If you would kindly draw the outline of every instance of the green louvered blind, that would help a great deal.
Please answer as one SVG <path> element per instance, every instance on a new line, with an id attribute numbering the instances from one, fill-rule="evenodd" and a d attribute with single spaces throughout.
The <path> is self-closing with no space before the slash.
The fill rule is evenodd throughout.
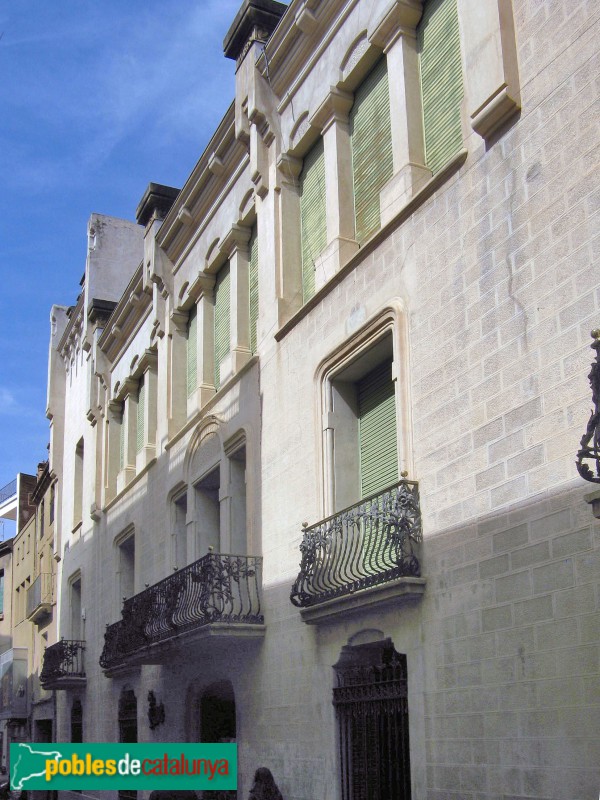
<path id="1" fill-rule="evenodd" d="M 376 367 L 357 383 L 357 393 L 359 424 L 359 441 L 361 488 L 362 498 L 371 495 L 398 481 L 398 461 L 394 385 L 391 372 L 391 359 Z"/>
<path id="2" fill-rule="evenodd" d="M 138 395 L 136 429 L 136 453 L 138 453 L 142 450 L 144 441 L 144 412 L 146 389 L 143 376 L 140 380 Z"/>
<path id="3" fill-rule="evenodd" d="M 197 308 L 195 305 L 190 309 L 187 330 L 186 353 L 187 362 L 186 365 L 187 389 L 187 394 L 188 398 L 197 388 Z"/>
<path id="4" fill-rule="evenodd" d="M 426 161 L 427 166 L 435 173 L 462 147 L 461 105 L 463 96 L 463 83 L 457 5 L 456 0 L 428 0 L 425 5 L 423 15 L 417 30 L 420 65 Z"/>
<path id="5" fill-rule="evenodd" d="M 393 176 L 393 162 L 387 63 L 383 57 L 356 91 L 354 103 L 350 113 L 350 123 L 353 169 L 356 239 L 360 244 L 381 227 L 380 192 L 383 186 Z"/>
<path id="6" fill-rule="evenodd" d="M 215 286 L 214 335 L 214 381 L 216 390 L 220 385 L 220 365 L 229 352 L 230 348 L 230 267 L 227 263 L 217 274 Z"/>
<path id="7" fill-rule="evenodd" d="M 257 328 L 259 305 L 258 264 L 258 248 L 257 229 L 256 224 L 253 228 L 249 244 L 249 297 L 250 309 L 249 313 L 250 325 L 250 348 L 252 353 L 256 353 L 257 343 Z"/>
<path id="8" fill-rule="evenodd" d="M 123 469 L 125 465 L 125 433 L 126 429 L 125 418 L 125 414 L 123 410 L 120 427 L 119 434 L 120 441 L 119 442 L 119 469 Z"/>
<path id="9" fill-rule="evenodd" d="M 327 244 L 326 216 L 325 175 L 324 150 L 323 141 L 321 137 L 305 157 L 300 177 L 301 209 L 302 274 L 303 302 L 307 302 L 315 294 L 315 261 Z"/>

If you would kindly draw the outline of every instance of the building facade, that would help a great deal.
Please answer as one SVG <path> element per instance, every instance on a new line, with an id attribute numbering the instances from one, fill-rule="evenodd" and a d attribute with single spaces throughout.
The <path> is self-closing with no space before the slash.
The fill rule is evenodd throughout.
<path id="1" fill-rule="evenodd" d="M 577 476 L 573 457 L 589 414 L 589 331 L 597 326 L 600 284 L 592 241 L 597 210 L 597 58 L 593 4 L 526 0 L 293 0 L 287 7 L 270 0 L 245 0 L 224 41 L 236 70 L 235 99 L 181 191 L 150 183 L 132 223 L 96 216 L 90 221 L 85 279 L 75 307 L 54 307 L 50 374 L 51 466 L 61 485 L 59 641 L 46 651 L 57 708 L 59 741 L 238 741 L 240 798 L 247 795 L 256 767 L 269 766 L 286 800 L 589 799 L 599 787 L 600 541 L 585 482 Z"/>

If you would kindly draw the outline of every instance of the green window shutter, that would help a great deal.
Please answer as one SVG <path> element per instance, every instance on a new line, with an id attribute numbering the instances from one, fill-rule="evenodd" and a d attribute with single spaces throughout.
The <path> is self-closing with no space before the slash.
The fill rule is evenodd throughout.
<path id="1" fill-rule="evenodd" d="M 187 363 L 187 393 L 188 397 L 194 392 L 197 387 L 197 308 L 195 305 L 190 309 L 187 330 L 186 353 Z"/>
<path id="2" fill-rule="evenodd" d="M 145 383 L 143 377 L 140 380 L 139 390 L 138 393 L 136 429 L 136 453 L 138 453 L 142 450 L 144 441 L 144 419 L 145 389 Z"/>
<path id="3" fill-rule="evenodd" d="M 257 229 L 256 224 L 253 228 L 249 244 L 249 296 L 250 310 L 249 314 L 250 324 L 250 348 L 252 353 L 255 353 L 257 348 L 257 328 L 259 305 L 258 264 L 258 248 Z"/>
<path id="4" fill-rule="evenodd" d="M 398 478 L 398 459 L 394 384 L 391 373 L 391 361 L 387 360 L 357 382 L 357 392 L 359 427 L 359 441 L 361 488 L 362 497 L 367 497 L 397 482 Z"/>
<path id="5" fill-rule="evenodd" d="M 125 420 L 125 415 L 123 410 L 120 427 L 119 434 L 119 470 L 123 469 L 125 465 L 125 433 L 126 429 Z"/>
<path id="6" fill-rule="evenodd" d="M 462 146 L 461 106 L 463 95 L 463 84 L 458 17 L 456 0 L 428 0 L 425 5 L 423 15 L 417 30 L 418 47 L 420 55 L 420 66 L 426 160 L 427 165 L 435 174 Z"/>
<path id="7" fill-rule="evenodd" d="M 214 335 L 214 383 L 217 390 L 220 385 L 220 366 L 230 349 L 230 269 L 228 263 L 217 273 L 215 286 Z"/>
<path id="8" fill-rule="evenodd" d="M 324 249 L 327 243 L 326 215 L 325 176 L 324 149 L 323 141 L 321 137 L 305 157 L 300 178 L 300 187 L 302 262 L 302 275 L 303 303 L 307 302 L 315 293 L 315 261 Z"/>
<path id="9" fill-rule="evenodd" d="M 358 242 L 362 243 L 381 227 L 380 198 L 380 191 L 393 174 L 393 161 L 387 63 L 383 57 L 356 91 L 354 103 L 350 113 L 350 126 L 353 168 L 356 238 Z"/>

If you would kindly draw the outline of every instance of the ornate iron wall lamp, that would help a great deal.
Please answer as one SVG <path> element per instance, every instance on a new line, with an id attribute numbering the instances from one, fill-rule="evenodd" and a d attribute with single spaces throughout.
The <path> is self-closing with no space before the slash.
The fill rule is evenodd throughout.
<path id="1" fill-rule="evenodd" d="M 165 722 L 165 718 L 164 703 L 157 704 L 156 698 L 154 693 L 151 689 L 148 694 L 148 717 L 150 730 L 153 730 Z"/>
<path id="2" fill-rule="evenodd" d="M 593 408 L 586 431 L 581 440 L 576 463 L 579 474 L 586 480 L 595 483 L 600 483 L 600 328 L 590 332 L 594 340 L 591 346 L 596 352 L 596 360 L 592 364 L 589 379 L 592 391 Z"/>

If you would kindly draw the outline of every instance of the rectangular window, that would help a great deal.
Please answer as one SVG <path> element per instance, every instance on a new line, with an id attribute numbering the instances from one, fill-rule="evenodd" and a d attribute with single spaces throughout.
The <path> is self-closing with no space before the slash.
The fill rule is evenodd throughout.
<path id="1" fill-rule="evenodd" d="M 43 538 L 45 531 L 45 502 L 43 499 L 40 504 L 40 535 L 39 533 L 40 538 Z"/>
<path id="2" fill-rule="evenodd" d="M 214 332 L 214 385 L 217 390 L 220 386 L 220 368 L 223 361 L 230 351 L 230 271 L 229 262 L 217 273 L 214 291 L 215 295 Z"/>
<path id="3" fill-rule="evenodd" d="M 398 481 L 400 466 L 396 404 L 396 382 L 393 378 L 393 340 L 391 332 L 385 333 L 377 342 L 366 348 L 357 348 L 356 353 L 345 358 L 339 367 L 333 366 L 324 384 L 325 406 L 333 414 L 326 423 L 325 454 L 327 490 L 329 494 L 329 514 L 354 505 L 362 499 L 380 492 Z"/>
<path id="4" fill-rule="evenodd" d="M 132 597 L 135 591 L 135 535 L 130 535 L 118 546 L 119 570 L 119 589 L 121 601 L 127 598 Z"/>
<path id="5" fill-rule="evenodd" d="M 315 263 L 317 258 L 323 251 L 327 243 L 324 145 L 321 137 L 305 157 L 300 178 L 301 236 L 302 256 L 302 274 L 303 302 L 305 303 L 315 294 Z"/>
<path id="6" fill-rule="evenodd" d="M 126 429 L 125 410 L 123 406 L 119 431 L 119 470 L 123 469 L 125 465 L 125 447 Z"/>
<path id="7" fill-rule="evenodd" d="M 461 113 L 463 85 L 458 14 L 456 0 L 427 0 L 417 31 L 417 40 L 420 59 L 420 69 L 426 160 L 427 165 L 435 174 L 461 148 L 463 143 Z"/>
<path id="8" fill-rule="evenodd" d="M 55 488 L 56 484 L 52 484 L 50 491 L 50 495 L 49 518 L 49 524 L 53 525 L 55 513 Z"/>
<path id="9" fill-rule="evenodd" d="M 249 313 L 250 325 L 250 348 L 252 353 L 256 353 L 257 345 L 257 329 L 259 305 L 258 264 L 258 248 L 257 225 L 253 227 L 249 245 L 249 299 L 250 309 Z"/>
<path id="10" fill-rule="evenodd" d="M 379 365 L 356 383 L 358 412 L 361 495 L 366 498 L 397 482 L 398 478 L 398 456 L 396 430 L 395 391 L 391 368 L 391 359 Z"/>
<path id="11" fill-rule="evenodd" d="M 4 570 L 0 570 L 0 614 L 4 614 Z"/>
<path id="12" fill-rule="evenodd" d="M 220 552 L 220 467 L 218 466 L 195 485 L 195 492 L 197 527 L 197 551 L 202 555 L 206 554 L 209 547 L 213 547 L 215 552 Z"/>
<path id="13" fill-rule="evenodd" d="M 76 447 L 75 453 L 74 474 L 74 489 L 73 520 L 73 525 L 76 526 L 82 521 L 83 511 L 83 481 L 84 459 L 84 441 L 82 437 Z"/>
<path id="14" fill-rule="evenodd" d="M 356 238 L 361 244 L 381 227 L 380 191 L 393 174 L 393 160 L 387 62 L 383 57 L 355 92 L 354 104 L 350 113 L 350 129 L 352 150 Z"/>
<path id="15" fill-rule="evenodd" d="M 195 305 L 190 309 L 187 327 L 186 354 L 187 397 L 191 396 L 197 387 L 197 308 Z"/>
<path id="16" fill-rule="evenodd" d="M 137 402 L 136 435 L 136 453 L 140 453 L 143 448 L 144 442 L 144 425 L 146 390 L 144 377 L 140 378 Z"/>

